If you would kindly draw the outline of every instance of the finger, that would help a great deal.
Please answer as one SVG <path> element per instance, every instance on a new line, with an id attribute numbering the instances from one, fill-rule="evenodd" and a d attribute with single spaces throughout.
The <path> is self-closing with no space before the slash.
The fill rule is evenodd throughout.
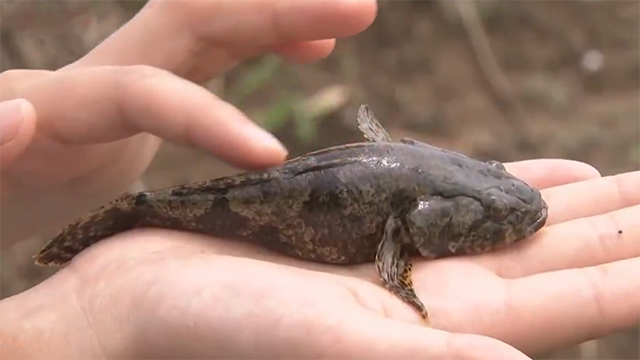
<path id="1" fill-rule="evenodd" d="M 282 45 L 272 47 L 272 51 L 292 62 L 301 63 L 305 63 L 314 61 L 328 57 L 335 47 L 335 39 L 329 39 L 327 40 L 321 40 L 309 42 L 301 42 Z"/>
<path id="2" fill-rule="evenodd" d="M 509 278 L 521 277 L 540 272 L 572 267 L 591 266 L 606 262 L 637 256 L 639 238 L 637 220 L 640 216 L 636 205 L 640 204 L 640 171 L 622 174 L 550 188 L 543 191 L 543 195 L 549 206 L 549 218 L 547 227 L 530 239 L 496 252 L 479 257 L 478 261 L 502 277 Z M 620 229 L 623 233 L 617 234 Z"/>
<path id="3" fill-rule="evenodd" d="M 530 241 L 519 244 L 496 254 L 489 260 L 495 268 L 496 274 L 504 278 L 515 278 L 527 276 L 539 273 L 571 268 L 587 267 L 640 256 L 640 204 L 593 217 L 579 219 L 555 225 L 541 231 L 540 235 Z"/>
<path id="4" fill-rule="evenodd" d="M 542 189 L 600 177 L 600 173 L 593 167 L 587 164 L 578 161 L 559 159 L 535 159 L 504 164 L 508 171 L 538 189 Z"/>
<path id="5" fill-rule="evenodd" d="M 91 52 L 77 62 L 74 66 L 146 64 L 167 70 L 194 81 L 202 81 L 205 74 L 212 76 L 233 66 L 238 59 L 220 54 L 225 48 L 234 49 L 261 48 L 289 43 L 298 43 L 352 36 L 366 29 L 374 20 L 377 9 L 375 0 L 311 0 L 305 1 L 291 0 L 195 1 L 151 1 L 137 16 Z"/>
<path id="6" fill-rule="evenodd" d="M 30 143 L 35 132 L 36 116 L 33 106 L 29 101 L 21 98 L 0 102 L 0 169 L 7 167 L 20 155 L 21 155 Z"/>
<path id="7" fill-rule="evenodd" d="M 573 269 L 539 274 L 524 278 L 510 281 L 506 289 L 507 295 L 504 314 L 499 315 L 510 320 L 504 322 L 505 327 L 492 327 L 482 330 L 483 334 L 494 337 L 513 345 L 526 353 L 541 352 L 572 345 L 609 334 L 636 325 L 640 322 L 640 283 L 637 276 L 640 265 L 640 258 L 633 258 L 588 268 Z"/>
<path id="8" fill-rule="evenodd" d="M 23 95 L 31 100 L 38 111 L 42 121 L 40 125 L 43 132 L 61 142 L 77 144 L 87 144 L 117 141 L 145 131 L 174 143 L 200 148 L 237 166 L 247 168 L 262 167 L 279 163 L 286 157 L 286 151 L 273 136 L 252 122 L 236 108 L 218 98 L 205 89 L 164 71 L 144 66 L 128 67 L 98 67 L 56 73 L 38 86 L 26 89 Z M 67 94 L 58 102 L 49 101 L 51 92 Z"/>
<path id="9" fill-rule="evenodd" d="M 545 190 L 543 194 L 545 200 L 549 205 L 549 219 L 546 226 L 583 217 L 587 217 L 612 211 L 640 203 L 640 171 L 632 172 L 585 181 L 553 187 Z"/>
<path id="10" fill-rule="evenodd" d="M 530 359 L 519 351 L 503 342 L 487 337 L 478 335 L 450 333 L 425 327 L 421 325 L 411 324 L 385 318 L 379 318 L 368 316 L 360 316 L 343 324 L 348 328 L 343 332 L 351 335 L 350 343 L 353 353 L 336 352 L 329 357 L 400 359 L 416 358 L 416 354 L 420 354 L 419 358 L 428 359 Z"/>
<path id="11" fill-rule="evenodd" d="M 11 165 L 27 148 L 31 142 L 35 133 L 36 123 L 36 114 L 32 104 L 26 100 L 20 98 L 16 99 L 0 102 L 0 170 L 4 169 Z M 0 199 L 5 199 L 11 190 L 10 182 L 6 179 L 0 179 Z"/>

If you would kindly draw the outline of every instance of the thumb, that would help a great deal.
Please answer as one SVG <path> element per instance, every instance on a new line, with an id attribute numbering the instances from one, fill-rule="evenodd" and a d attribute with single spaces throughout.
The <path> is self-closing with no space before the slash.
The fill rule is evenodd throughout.
<path id="1" fill-rule="evenodd" d="M 4 169 L 23 153 L 31 142 L 35 131 L 36 114 L 33 105 L 28 101 L 21 98 L 0 102 L 0 169 Z"/>

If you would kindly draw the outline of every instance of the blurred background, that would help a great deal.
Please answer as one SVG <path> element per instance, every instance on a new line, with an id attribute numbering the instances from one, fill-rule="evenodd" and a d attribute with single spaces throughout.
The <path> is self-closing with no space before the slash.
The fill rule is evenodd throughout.
<path id="1" fill-rule="evenodd" d="M 485 160 L 494 159 L 505 162 L 540 157 L 561 157 L 588 162 L 606 175 L 640 169 L 640 117 L 639 94 L 640 70 L 640 7 L 636 1 L 432 1 L 380 1 L 378 18 L 370 28 L 356 37 L 338 40 L 336 51 L 327 59 L 311 65 L 291 65 L 271 55 L 250 60 L 206 85 L 212 92 L 239 107 L 284 142 L 292 157 L 319 148 L 362 140 L 354 121 L 359 104 L 368 103 L 394 138 L 410 137 Z M 144 1 L 1 0 L 0 7 L 0 71 L 14 68 L 57 69 L 82 56 L 132 17 L 144 5 Z M 151 189 L 227 175 L 240 171 L 200 151 L 165 144 L 138 186 Z M 1 296 L 6 297 L 29 288 L 52 274 L 53 270 L 33 266 L 31 257 L 47 239 L 31 240 L 1 254 Z M 638 328 L 536 357 L 540 359 L 640 359 Z"/>

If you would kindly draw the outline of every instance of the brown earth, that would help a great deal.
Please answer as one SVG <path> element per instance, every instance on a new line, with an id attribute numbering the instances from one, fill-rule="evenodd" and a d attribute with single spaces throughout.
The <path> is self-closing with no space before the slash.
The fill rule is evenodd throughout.
<path id="1" fill-rule="evenodd" d="M 368 102 L 394 137 L 409 136 L 481 158 L 508 161 L 539 157 L 570 158 L 590 163 L 606 175 L 640 169 L 639 55 L 639 9 L 637 3 L 625 1 L 560 1 L 548 2 L 482 1 L 477 4 L 492 51 L 512 88 L 506 99 L 496 96 L 480 68 L 470 37 L 453 6 L 434 1 L 386 1 L 380 3 L 379 16 L 371 28 L 356 37 L 339 41 L 336 51 L 330 58 L 312 65 L 283 65 L 268 86 L 255 91 L 238 105 L 252 115 L 282 96 L 308 96 L 334 85 L 344 86 L 348 91 L 347 103 L 322 118 L 314 138 L 303 141 L 292 126 L 274 131 L 290 150 L 292 156 L 314 149 L 362 139 L 352 123 L 359 103 Z M 132 2 L 23 2 L 16 7 L 2 3 L 1 37 L 2 41 L 1 68 L 58 68 L 82 55 L 131 16 Z M 224 175 L 238 171 L 198 151 L 166 144 L 143 179 L 147 187 L 154 188 Z M 43 243 L 39 238 L 2 253 L 2 296 L 6 297 L 30 287 L 52 273 L 48 270 L 32 267 L 30 256 Z M 540 358 L 574 358 L 623 359 L 640 358 L 637 328 L 599 340 L 581 347 L 559 350 Z M 217 92 L 223 97 L 261 62 L 256 60 L 232 70 L 218 85 Z M 589 51 L 601 53 L 603 62 L 596 72 L 587 71 L 581 64 Z"/>

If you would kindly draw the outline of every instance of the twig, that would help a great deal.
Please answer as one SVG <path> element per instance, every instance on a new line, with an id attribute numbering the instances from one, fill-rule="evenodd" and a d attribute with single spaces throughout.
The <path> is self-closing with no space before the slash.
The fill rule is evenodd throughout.
<path id="1" fill-rule="evenodd" d="M 531 11 L 526 8 L 528 3 L 523 1 L 513 1 L 510 5 L 514 7 L 521 18 L 521 21 L 527 23 L 531 31 L 544 36 L 554 39 L 554 42 L 558 40 L 558 45 L 562 47 L 564 52 L 566 51 L 575 58 L 579 58 L 583 55 L 583 50 L 580 43 L 572 40 L 569 32 L 566 31 L 566 27 L 560 22 L 556 18 L 538 14 L 539 12 L 535 11 Z M 583 0 L 583 4 L 587 2 Z"/>
<path id="2" fill-rule="evenodd" d="M 592 340 L 580 344 L 578 347 L 580 355 L 580 359 L 584 360 L 591 359 L 598 359 L 599 355 L 599 350 L 598 352 L 599 344 L 599 340 Z"/>
<path id="3" fill-rule="evenodd" d="M 350 95 L 349 89 L 345 86 L 337 84 L 335 85 L 327 86 L 303 101 L 295 105 L 296 113 L 303 113 L 311 119 L 322 117 L 329 113 L 331 113 L 344 106 L 348 102 Z"/>
<path id="4" fill-rule="evenodd" d="M 502 71 L 493 53 L 492 49 L 476 7 L 474 1 L 458 0 L 454 0 L 455 5 L 468 36 L 476 58 L 477 62 L 498 106 L 505 116 L 512 119 L 521 130 L 525 130 L 527 124 L 526 117 L 526 111 L 516 96 L 514 91 L 508 79 Z"/>

